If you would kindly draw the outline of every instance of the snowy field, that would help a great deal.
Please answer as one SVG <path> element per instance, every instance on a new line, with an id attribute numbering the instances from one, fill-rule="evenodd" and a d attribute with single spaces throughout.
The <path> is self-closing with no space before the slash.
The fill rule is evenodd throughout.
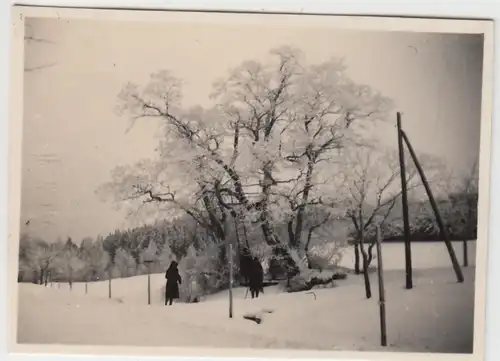
<path id="1" fill-rule="evenodd" d="M 465 280 L 463 284 L 457 284 L 452 268 L 414 270 L 414 290 L 404 290 L 404 273 L 397 270 L 385 271 L 388 347 L 380 347 L 378 296 L 376 277 L 372 275 L 373 299 L 366 300 L 361 277 L 350 275 L 347 280 L 338 281 L 337 287 L 313 290 L 316 296 L 307 292 L 288 294 L 279 292 L 278 288 L 266 288 L 264 296 L 256 300 L 245 299 L 245 288 L 237 288 L 234 293 L 234 318 L 229 320 L 227 291 L 214 295 L 197 304 L 175 304 L 169 308 L 162 305 L 161 290 L 164 280 L 162 274 L 152 276 L 152 306 L 147 306 L 147 276 L 141 276 L 125 279 L 113 280 L 113 298 L 108 300 L 108 281 L 89 284 L 87 295 L 83 284 L 75 284 L 72 291 L 64 284 L 46 287 L 30 284 L 19 284 L 19 306 L 18 343 L 90 345 L 257 348 L 288 348 L 325 350 L 378 351 L 384 349 L 392 351 L 419 352 L 472 353 L 474 297 L 474 267 L 464 268 Z M 263 321 L 260 325 L 242 318 L 246 312 L 256 313 L 267 309 L 274 313 L 263 313 Z"/>

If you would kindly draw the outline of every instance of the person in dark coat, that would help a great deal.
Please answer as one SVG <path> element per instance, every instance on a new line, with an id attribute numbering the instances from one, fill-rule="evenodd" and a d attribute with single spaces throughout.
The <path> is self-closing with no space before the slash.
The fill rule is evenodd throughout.
<path id="1" fill-rule="evenodd" d="M 262 266 L 258 258 L 257 257 L 253 257 L 251 264 L 249 275 L 249 287 L 251 294 L 252 299 L 257 297 L 258 299 L 259 293 L 263 291 L 263 278 L 264 274 Z"/>
<path id="2" fill-rule="evenodd" d="M 172 261 L 169 267 L 166 272 L 165 277 L 167 281 L 165 291 L 165 305 L 172 305 L 174 299 L 179 299 L 179 288 L 178 284 L 182 283 L 181 277 L 178 270 L 178 264 L 176 261 Z"/>
<path id="3" fill-rule="evenodd" d="M 249 249 L 245 246 L 240 253 L 240 277 L 243 278 L 244 284 L 244 285 L 248 286 L 249 282 L 249 276 L 253 259 Z"/>

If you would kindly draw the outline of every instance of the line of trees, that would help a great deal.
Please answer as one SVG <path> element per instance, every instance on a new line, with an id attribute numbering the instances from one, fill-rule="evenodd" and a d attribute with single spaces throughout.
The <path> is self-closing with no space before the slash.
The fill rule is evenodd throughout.
<path id="1" fill-rule="evenodd" d="M 186 255 L 188 245 L 194 240 L 175 224 L 157 223 L 126 230 L 116 230 L 105 237 L 97 236 L 95 240 L 90 237 L 84 238 L 77 246 L 70 237 L 65 241 L 48 242 L 36 237 L 32 237 L 27 234 L 22 234 L 20 240 L 19 267 L 19 280 L 45 284 L 51 281 L 67 282 L 71 285 L 73 281 L 84 282 L 101 280 L 110 277 L 127 277 L 145 273 L 144 256 L 153 249 L 152 257 L 160 263 L 153 270 L 163 269 L 168 262 L 175 258 L 180 258 Z M 173 238 L 183 240 L 177 243 Z"/>

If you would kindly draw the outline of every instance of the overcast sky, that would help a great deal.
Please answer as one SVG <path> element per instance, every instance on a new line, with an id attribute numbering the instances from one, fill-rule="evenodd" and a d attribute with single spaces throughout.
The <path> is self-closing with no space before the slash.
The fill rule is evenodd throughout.
<path id="1" fill-rule="evenodd" d="M 26 230 L 25 221 L 30 220 L 29 231 L 50 241 L 70 235 L 77 241 L 88 235 L 106 234 L 116 228 L 129 226 L 124 214 L 98 199 L 95 193 L 96 188 L 110 179 L 110 172 L 117 164 L 128 164 L 154 155 L 156 124 L 152 122 L 137 124 L 132 131 L 125 133 L 130 123 L 125 117 L 118 117 L 114 112 L 118 91 L 129 80 L 143 85 L 151 72 L 166 68 L 184 81 L 184 103 L 205 105 L 213 81 L 244 60 L 262 59 L 270 49 L 283 45 L 298 47 L 305 53 L 308 63 L 321 62 L 333 56 L 344 57 L 351 79 L 370 85 L 395 101 L 397 110 L 402 112 L 404 127 L 417 151 L 423 151 L 443 158 L 450 167 L 467 170 L 478 156 L 479 142 L 482 66 L 482 37 L 475 35 L 379 32 L 358 32 L 321 27 L 273 26 L 271 22 L 259 21 L 258 26 L 208 23 L 201 25 L 179 21 L 174 23 L 101 22 L 88 20 L 68 20 L 62 19 L 27 19 L 26 35 L 46 39 L 51 42 L 28 42 L 25 52 L 25 66 L 29 68 L 47 65 L 55 65 L 25 74 L 22 203 L 22 230 Z M 378 130 L 392 135 L 385 138 L 389 146 L 395 146 L 394 123 Z"/>

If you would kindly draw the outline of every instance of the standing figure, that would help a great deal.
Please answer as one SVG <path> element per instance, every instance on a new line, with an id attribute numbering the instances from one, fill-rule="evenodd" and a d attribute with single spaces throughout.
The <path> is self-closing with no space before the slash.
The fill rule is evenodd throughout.
<path id="1" fill-rule="evenodd" d="M 178 264 L 176 261 L 172 261 L 169 267 L 166 272 L 165 277 L 167 281 L 165 291 L 165 305 L 172 305 L 174 299 L 179 299 L 179 289 L 178 284 L 182 283 L 181 277 L 178 270 Z"/>
<path id="2" fill-rule="evenodd" d="M 252 256 L 249 249 L 245 246 L 241 251 L 239 257 L 240 255 L 239 265 L 240 263 L 240 277 L 243 278 L 244 285 L 248 286 L 249 282 L 249 276 L 251 271 L 251 267 L 253 260 Z"/>
<path id="3" fill-rule="evenodd" d="M 259 293 L 263 291 L 263 278 L 264 274 L 262 266 L 258 258 L 257 257 L 253 257 L 251 264 L 249 275 L 249 287 L 251 294 L 252 299 L 257 297 L 258 299 Z"/>

